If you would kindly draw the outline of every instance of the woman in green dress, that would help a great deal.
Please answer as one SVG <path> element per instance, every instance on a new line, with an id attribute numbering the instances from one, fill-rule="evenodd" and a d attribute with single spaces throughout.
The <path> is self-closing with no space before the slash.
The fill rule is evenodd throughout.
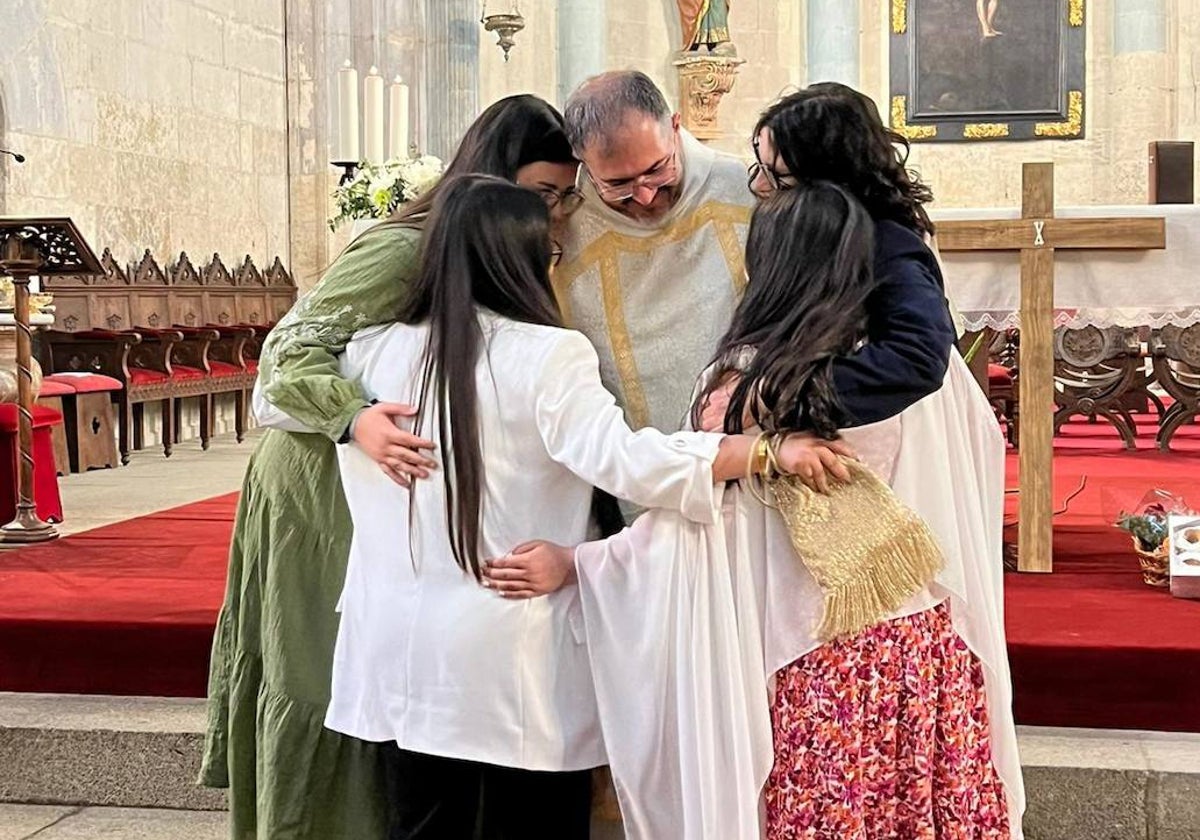
<path id="1" fill-rule="evenodd" d="M 427 474 L 433 462 L 411 451 L 430 447 L 396 426 L 395 418 L 411 413 L 407 406 L 368 403 L 358 383 L 340 378 L 336 356 L 359 328 L 395 320 L 408 285 L 418 270 L 421 230 L 438 186 L 351 243 L 309 293 L 275 326 L 262 350 L 259 373 L 261 394 L 272 407 L 314 433 L 267 430 L 252 456 L 244 481 L 233 533 L 226 596 L 218 619 L 210 669 L 208 729 L 200 781 L 206 786 L 230 788 L 231 836 L 236 840 L 383 840 L 388 825 L 378 747 L 324 729 L 338 619 L 334 609 L 342 588 L 351 535 L 351 522 L 340 482 L 334 443 L 354 439 L 399 483 Z M 467 131 L 446 175 L 474 172 L 500 176 L 541 193 L 559 224 L 581 201 L 574 188 L 577 168 L 558 112 L 542 100 L 528 95 L 504 98 L 487 109 Z"/>

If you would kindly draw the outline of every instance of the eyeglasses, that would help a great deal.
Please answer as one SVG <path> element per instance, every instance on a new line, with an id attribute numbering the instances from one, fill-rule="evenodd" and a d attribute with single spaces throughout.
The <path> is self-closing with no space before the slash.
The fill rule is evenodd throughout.
<path id="1" fill-rule="evenodd" d="M 560 193 L 550 188 L 544 188 L 536 190 L 550 211 L 560 206 L 565 215 L 569 215 L 573 213 L 580 207 L 584 200 L 584 196 L 574 186 Z"/>
<path id="2" fill-rule="evenodd" d="M 748 169 L 748 186 L 751 191 L 756 193 L 755 184 L 761 174 L 773 192 L 794 188 L 797 184 L 796 178 L 789 173 L 781 173 L 761 160 L 758 138 L 755 138 L 752 143 L 756 160 Z"/>
<path id="3" fill-rule="evenodd" d="M 563 247 L 556 242 L 552 242 L 550 253 L 551 260 L 550 267 L 557 267 L 560 263 L 563 257 Z"/>
<path id="4" fill-rule="evenodd" d="M 678 175 L 678 137 L 676 133 L 671 155 L 640 175 L 628 180 L 615 183 L 598 180 L 588 171 L 587 176 L 592 182 L 598 193 L 605 201 L 616 203 L 627 201 L 633 198 L 635 190 L 642 188 L 658 191 L 669 185 Z M 586 170 L 585 166 L 580 170 Z"/>

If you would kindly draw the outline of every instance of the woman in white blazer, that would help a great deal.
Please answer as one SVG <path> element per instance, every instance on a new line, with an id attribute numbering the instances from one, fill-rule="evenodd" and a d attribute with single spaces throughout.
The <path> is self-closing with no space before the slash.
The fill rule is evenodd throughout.
<path id="1" fill-rule="evenodd" d="M 466 176 L 444 187 L 427 230 L 420 275 L 396 324 L 360 332 L 345 350 L 341 369 L 376 399 L 419 406 L 414 430 L 436 443 L 441 473 L 406 490 L 352 444 L 338 448 L 342 479 L 354 526 L 326 725 L 359 739 L 396 744 L 387 757 L 394 815 L 391 838 L 472 838 L 481 811 L 485 837 L 568 840 L 588 837 L 591 769 L 606 763 L 575 587 L 532 600 L 504 599 L 481 582 L 483 563 L 536 536 L 575 545 L 587 537 L 594 486 L 639 505 L 675 509 L 694 522 L 711 523 L 720 505 L 713 484 L 744 475 L 755 438 L 691 432 L 666 435 L 649 428 L 634 433 L 600 380 L 596 353 L 582 335 L 562 328 L 548 279 L 553 255 L 546 207 L 538 195 L 489 176 Z M 827 444 L 796 437 L 781 449 L 783 469 L 814 474 L 837 459 Z"/>

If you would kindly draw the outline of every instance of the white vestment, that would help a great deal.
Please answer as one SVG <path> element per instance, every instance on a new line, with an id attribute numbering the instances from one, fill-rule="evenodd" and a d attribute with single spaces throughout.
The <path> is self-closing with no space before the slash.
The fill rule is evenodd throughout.
<path id="1" fill-rule="evenodd" d="M 616 538 L 579 546 L 577 561 L 586 632 L 603 733 L 629 840 L 751 840 L 761 833 L 760 797 L 774 759 L 769 708 L 773 674 L 821 644 L 812 634 L 822 611 L 821 591 L 795 555 L 781 516 L 758 503 L 749 492 L 734 486 L 725 493 L 716 526 L 702 526 L 662 511 L 648 512 Z M 1004 451 L 993 413 L 961 358 L 954 352 L 943 388 L 901 413 L 898 436 L 893 423 L 880 424 L 882 437 L 868 428 L 847 435 L 870 466 L 889 476 L 893 491 L 931 525 L 947 561 L 931 589 L 939 600 L 948 598 L 954 627 L 982 663 L 990 718 L 992 757 L 1006 790 L 1013 838 L 1019 838 L 1024 796 L 1017 750 L 1003 619 L 1001 543 Z"/>
<path id="2" fill-rule="evenodd" d="M 553 284 L 568 325 L 586 334 L 600 355 L 602 380 L 623 407 L 633 429 L 651 426 L 667 432 L 680 428 L 689 405 L 692 385 L 711 361 L 717 342 L 727 329 L 745 283 L 744 246 L 754 198 L 748 188 L 745 165 L 735 157 L 710 149 L 680 130 L 680 159 L 683 170 L 678 201 L 663 217 L 650 221 L 636 221 L 604 205 L 589 182 L 583 187 L 587 200 L 571 218 L 564 246 L 564 262 L 554 271 Z"/>

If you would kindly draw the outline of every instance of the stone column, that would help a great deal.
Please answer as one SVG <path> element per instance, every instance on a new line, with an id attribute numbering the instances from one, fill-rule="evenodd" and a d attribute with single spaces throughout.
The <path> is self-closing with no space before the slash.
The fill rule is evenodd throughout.
<path id="1" fill-rule="evenodd" d="M 478 114 L 480 18 L 480 4 L 474 0 L 426 0 L 425 13 L 427 48 L 425 87 L 427 91 L 425 121 L 428 152 L 445 160 L 452 156 L 462 135 Z"/>
<path id="2" fill-rule="evenodd" d="M 1174 69 L 1173 58 L 1168 53 L 1168 0 L 1113 0 L 1111 14 L 1112 60 L 1103 68 L 1103 54 L 1098 55 L 1092 76 L 1100 80 L 1107 69 L 1107 84 L 1095 84 L 1091 97 L 1091 120 L 1096 126 L 1111 125 L 1110 160 L 1104 176 L 1094 178 L 1093 201 L 1110 204 L 1143 203 L 1147 200 L 1148 141 L 1181 139 L 1175 119 Z M 1087 4 L 1087 10 L 1094 16 L 1090 24 L 1104 26 L 1095 10 L 1104 7 Z M 1100 100 L 1106 86 L 1109 95 Z"/>
<path id="3" fill-rule="evenodd" d="M 806 37 L 807 83 L 832 81 L 858 88 L 860 81 L 860 9 L 857 0 L 807 0 Z"/>
<path id="4" fill-rule="evenodd" d="M 607 61 L 608 17 L 607 0 L 560 0 L 558 8 L 558 103 L 563 105 L 570 94 L 582 81 L 605 70 Z"/>
<path id="5" fill-rule="evenodd" d="M 1167 48 L 1167 12 L 1165 0 L 1113 0 L 1113 46 L 1115 55 L 1142 52 L 1164 53 Z"/>

